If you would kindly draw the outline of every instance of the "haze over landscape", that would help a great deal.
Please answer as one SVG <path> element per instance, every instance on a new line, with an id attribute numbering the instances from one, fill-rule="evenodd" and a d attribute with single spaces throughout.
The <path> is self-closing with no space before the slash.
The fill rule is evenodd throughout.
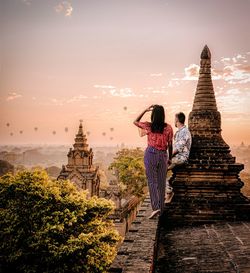
<path id="1" fill-rule="evenodd" d="M 125 0 L 86 1 L 34 0 L 1 1 L 1 71 L 0 94 L 0 134 L 1 144 L 72 144 L 81 118 L 85 132 L 89 132 L 88 141 L 91 146 L 99 145 L 112 146 L 123 143 L 127 145 L 146 145 L 146 139 L 139 137 L 137 129 L 132 123 L 136 116 L 146 107 L 152 104 L 163 104 L 167 112 L 167 121 L 173 125 L 174 113 L 181 110 L 187 115 L 191 110 L 198 74 L 200 53 L 204 45 L 208 44 L 212 54 L 213 82 L 216 95 L 218 108 L 222 116 L 223 137 L 229 145 L 243 143 L 250 144 L 250 134 L 250 50 L 249 21 L 250 0 L 237 1 L 227 0 L 215 1 Z"/>

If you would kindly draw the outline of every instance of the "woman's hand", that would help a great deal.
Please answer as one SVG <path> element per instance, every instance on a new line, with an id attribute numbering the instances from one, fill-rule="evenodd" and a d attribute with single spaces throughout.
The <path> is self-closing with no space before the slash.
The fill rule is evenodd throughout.
<path id="1" fill-rule="evenodd" d="M 146 107 L 146 112 L 152 111 L 154 107 L 154 105 L 149 106 L 147 109 Z"/>
<path id="2" fill-rule="evenodd" d="M 137 127 L 137 124 L 136 123 L 140 121 L 140 120 L 146 112 L 152 111 L 154 107 L 154 105 L 152 105 L 147 108 L 135 119 L 134 123 Z"/>

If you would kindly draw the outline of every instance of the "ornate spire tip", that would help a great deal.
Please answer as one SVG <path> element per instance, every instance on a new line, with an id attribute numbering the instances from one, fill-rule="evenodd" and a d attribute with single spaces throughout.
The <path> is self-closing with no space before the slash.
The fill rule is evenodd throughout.
<path id="1" fill-rule="evenodd" d="M 211 59 L 211 53 L 207 45 L 205 45 L 201 53 L 201 59 Z"/>

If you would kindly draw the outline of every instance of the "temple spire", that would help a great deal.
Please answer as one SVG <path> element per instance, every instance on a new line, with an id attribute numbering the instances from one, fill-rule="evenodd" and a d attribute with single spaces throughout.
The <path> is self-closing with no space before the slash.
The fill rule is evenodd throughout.
<path id="1" fill-rule="evenodd" d="M 205 45 L 201 53 L 201 59 L 211 59 L 211 53 L 207 45 Z"/>
<path id="2" fill-rule="evenodd" d="M 80 120 L 80 124 L 79 126 L 78 133 L 77 133 L 75 138 L 75 142 L 73 146 L 76 149 L 83 150 L 87 151 L 88 149 L 87 139 L 85 134 L 83 132 L 82 120 Z"/>
<path id="3" fill-rule="evenodd" d="M 194 101 L 192 111 L 200 110 L 213 111 L 217 111 L 217 107 L 215 97 L 212 80 L 211 75 L 211 53 L 207 45 L 205 45 L 201 53 L 200 67 L 199 74 L 199 78 L 196 90 L 195 98 Z"/>
<path id="4" fill-rule="evenodd" d="M 83 135 L 83 129 L 82 124 L 83 120 L 82 119 L 78 120 L 80 121 L 79 130 L 78 131 L 78 135 Z"/>

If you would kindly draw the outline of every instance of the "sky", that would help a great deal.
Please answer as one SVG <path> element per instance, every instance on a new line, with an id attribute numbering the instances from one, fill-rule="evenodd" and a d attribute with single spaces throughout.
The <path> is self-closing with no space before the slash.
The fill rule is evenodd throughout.
<path id="1" fill-rule="evenodd" d="M 146 138 L 139 137 L 138 129 L 133 124 L 134 119 L 147 107 L 153 104 L 162 104 L 166 112 L 166 121 L 174 127 L 174 114 L 182 110 L 187 116 L 191 110 L 197 83 L 201 51 L 206 43 L 212 53 L 212 74 L 218 109 L 222 117 L 222 136 L 228 144 L 250 143 L 250 37 L 249 33 L 250 21 L 250 0 L 212 0 L 208 1 L 192 0 L 50 0 L 0 0 L 0 144 L 72 144 L 81 118 L 83 122 L 83 130 L 88 133 L 88 142 L 90 146 L 101 145 L 115 145 L 123 143 L 130 145 L 146 145 Z M 147 114 L 141 120 L 149 120 L 151 115 Z"/>

